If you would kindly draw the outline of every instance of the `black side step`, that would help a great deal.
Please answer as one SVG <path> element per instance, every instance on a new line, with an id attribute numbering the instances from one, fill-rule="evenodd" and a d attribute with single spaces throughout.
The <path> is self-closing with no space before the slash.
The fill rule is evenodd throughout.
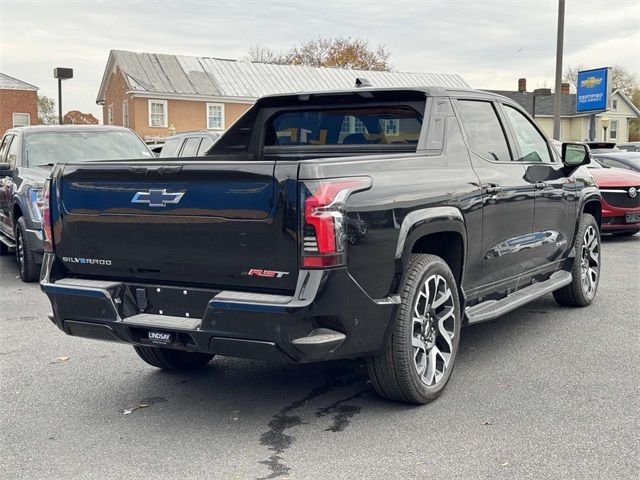
<path id="1" fill-rule="evenodd" d="M 8 237 L 6 236 L 2 233 L 0 233 L 0 243 L 1 243 L 5 245 L 9 248 L 15 248 L 16 245 L 15 242 Z"/>
<path id="2" fill-rule="evenodd" d="M 545 281 L 533 284 L 515 292 L 500 300 L 489 300 L 467 308 L 465 312 L 468 320 L 469 325 L 494 319 L 514 310 L 531 301 L 565 286 L 571 283 L 572 279 L 571 273 L 566 271 L 558 271 L 551 275 L 549 279 Z"/>

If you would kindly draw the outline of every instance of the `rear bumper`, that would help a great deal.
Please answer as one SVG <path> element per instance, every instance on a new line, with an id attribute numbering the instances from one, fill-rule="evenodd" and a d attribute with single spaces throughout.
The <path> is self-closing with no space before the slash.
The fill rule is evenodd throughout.
<path id="1" fill-rule="evenodd" d="M 300 271 L 295 294 L 288 296 L 229 291 L 210 291 L 168 286 L 131 284 L 120 282 L 67 279 L 50 280 L 50 272 L 55 260 L 52 254 L 45 254 L 41 278 L 41 288 L 51 301 L 54 313 L 49 317 L 62 330 L 69 335 L 141 345 L 145 345 L 271 361 L 306 362 L 358 357 L 374 353 L 382 348 L 399 300 L 395 297 L 376 300 L 370 298 L 351 277 L 346 269 Z M 180 295 L 200 303 L 201 318 L 176 314 L 176 308 L 168 315 Z M 135 297 L 141 290 L 160 292 L 155 306 L 141 312 Z M 160 344 L 152 337 L 169 333 L 170 341 Z"/>

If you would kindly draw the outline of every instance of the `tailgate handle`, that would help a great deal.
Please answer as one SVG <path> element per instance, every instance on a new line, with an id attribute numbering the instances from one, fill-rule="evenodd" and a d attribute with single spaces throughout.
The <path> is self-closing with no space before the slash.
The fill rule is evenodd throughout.
<path id="1" fill-rule="evenodd" d="M 131 172 L 139 174 L 147 174 L 151 173 L 162 174 L 170 174 L 179 173 L 182 169 L 182 164 L 177 166 L 167 166 L 151 167 L 130 166 L 129 169 Z"/>

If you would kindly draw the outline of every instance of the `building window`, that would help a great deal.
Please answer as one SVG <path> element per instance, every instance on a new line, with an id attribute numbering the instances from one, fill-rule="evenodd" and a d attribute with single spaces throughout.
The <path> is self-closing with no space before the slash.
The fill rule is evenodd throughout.
<path id="1" fill-rule="evenodd" d="M 618 125 L 618 121 L 613 119 L 610 123 L 609 138 L 611 140 L 617 140 Z"/>
<path id="2" fill-rule="evenodd" d="M 30 114 L 28 113 L 13 113 L 13 127 L 17 127 L 28 126 L 30 125 Z"/>
<path id="3" fill-rule="evenodd" d="M 113 104 L 109 104 L 108 108 L 107 123 L 109 125 L 113 125 Z"/>
<path id="4" fill-rule="evenodd" d="M 400 119 L 388 119 L 386 120 L 382 120 L 385 135 L 392 136 L 399 136 L 399 129 Z"/>
<path id="5" fill-rule="evenodd" d="M 123 116 L 122 121 L 122 125 L 125 127 L 129 127 L 129 117 L 128 106 L 128 102 L 129 101 L 125 100 L 122 105 L 122 114 Z"/>
<path id="6" fill-rule="evenodd" d="M 617 99 L 613 99 L 612 102 L 612 110 L 616 111 L 618 108 L 618 103 Z"/>
<path id="7" fill-rule="evenodd" d="M 212 103 L 207 103 L 207 129 L 224 129 L 225 127 L 224 108 L 224 104 Z"/>
<path id="8" fill-rule="evenodd" d="M 167 100 L 148 100 L 149 118 L 149 127 L 167 127 Z"/>

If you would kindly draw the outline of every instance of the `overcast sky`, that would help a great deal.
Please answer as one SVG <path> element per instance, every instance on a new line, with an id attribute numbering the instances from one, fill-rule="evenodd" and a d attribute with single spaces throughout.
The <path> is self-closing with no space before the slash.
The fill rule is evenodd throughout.
<path id="1" fill-rule="evenodd" d="M 0 71 L 40 87 L 40 94 L 57 97 L 56 82 L 51 75 L 55 66 L 74 68 L 74 78 L 64 83 L 64 110 L 79 110 L 92 113 L 102 120 L 101 109 L 94 103 L 109 51 L 113 49 L 238 59 L 245 55 L 250 45 L 259 43 L 283 50 L 296 43 L 321 36 L 348 36 L 365 38 L 373 45 L 384 44 L 391 53 L 390 63 L 398 71 L 459 73 L 476 88 L 516 89 L 518 77 L 527 77 L 529 89 L 554 85 L 557 0 L 520 1 L 516 0 L 366 0 L 266 1 L 246 0 L 224 1 L 60 1 L 0 0 Z M 617 64 L 640 76 L 640 0 L 567 0 L 564 65 L 605 66 Z"/>

